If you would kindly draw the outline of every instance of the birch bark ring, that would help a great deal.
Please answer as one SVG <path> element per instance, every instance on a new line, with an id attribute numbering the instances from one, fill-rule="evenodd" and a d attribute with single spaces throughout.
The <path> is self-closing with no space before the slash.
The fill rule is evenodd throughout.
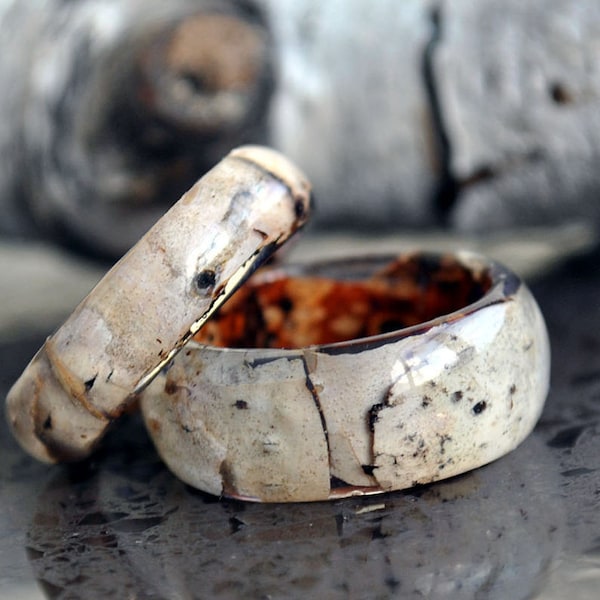
<path id="1" fill-rule="evenodd" d="M 310 214 L 310 185 L 302 173 L 283 156 L 267 148 L 246 145 L 233 151 L 194 185 L 107 274 L 54 335 L 47 340 L 9 392 L 6 407 L 8 420 L 16 437 L 25 449 L 38 459 L 49 462 L 81 459 L 88 455 L 109 426 L 215 311 L 242 284 L 249 274 L 304 224 Z"/>
<path id="2" fill-rule="evenodd" d="M 549 343 L 542 315 L 528 288 L 504 266 L 464 251 L 453 255 L 418 254 L 329 263 L 258 272 L 173 362 L 172 368 L 155 379 L 141 397 L 141 408 L 149 431 L 163 460 L 182 481 L 209 493 L 262 502 L 316 501 L 402 489 L 458 475 L 494 460 L 515 448 L 532 430 L 542 410 L 549 386 Z M 252 336 L 260 347 L 252 347 Z"/>

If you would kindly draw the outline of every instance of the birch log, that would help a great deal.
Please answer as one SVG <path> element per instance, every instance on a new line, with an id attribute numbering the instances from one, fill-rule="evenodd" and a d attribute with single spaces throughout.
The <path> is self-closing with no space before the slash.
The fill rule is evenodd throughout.
<path id="1" fill-rule="evenodd" d="M 535 0 L 525 3 L 518 0 L 443 1 L 439 46 L 436 52 L 435 73 L 443 119 L 451 145 L 450 170 L 460 189 L 451 218 L 453 224 L 462 229 L 476 230 L 558 223 L 575 220 L 599 222 L 600 169 L 600 4 L 594 0 Z"/>
<path id="2" fill-rule="evenodd" d="M 230 0 L 177 0 L 167 3 L 156 0 L 86 0 L 77 3 L 58 0 L 2 0 L 0 7 L 1 54 L 0 79 L 7 94 L 0 95 L 0 150 L 7 159 L 0 172 L 0 196 L 5 216 L 2 229 L 19 232 L 29 220 L 41 231 L 100 254 L 115 256 L 127 250 L 198 177 L 235 146 L 249 139 L 261 141 L 271 70 L 267 28 L 259 11 Z"/>
<path id="3" fill-rule="evenodd" d="M 313 180 L 318 209 L 314 223 L 319 227 L 371 231 L 443 226 L 472 231 L 577 221 L 595 226 L 600 219 L 598 160 L 600 156 L 600 5 L 594 0 L 533 0 L 525 4 L 516 0 L 403 0 L 345 0 L 177 0 L 167 3 L 156 0 L 0 0 L 0 82 L 4 83 L 0 101 L 0 181 L 1 233 L 48 236 L 109 256 L 122 255 L 192 182 L 239 143 L 266 143 L 285 152 Z"/>

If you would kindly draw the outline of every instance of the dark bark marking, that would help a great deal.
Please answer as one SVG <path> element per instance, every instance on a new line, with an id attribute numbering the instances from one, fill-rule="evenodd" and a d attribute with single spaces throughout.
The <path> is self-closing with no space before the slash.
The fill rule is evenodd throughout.
<path id="1" fill-rule="evenodd" d="M 378 413 L 388 405 L 385 403 L 378 403 L 373 405 L 372 405 L 368 412 L 368 422 L 369 430 L 374 434 L 374 429 L 375 423 L 379 420 Z"/>
<path id="2" fill-rule="evenodd" d="M 456 403 L 457 402 L 459 402 L 463 397 L 463 392 L 459 390 L 456 391 L 451 394 L 451 400 Z"/>
<path id="3" fill-rule="evenodd" d="M 548 92 L 550 97 L 555 104 L 560 105 L 566 105 L 570 104 L 574 102 L 575 98 L 573 94 L 563 83 L 559 82 L 553 82 L 549 87 Z"/>
<path id="4" fill-rule="evenodd" d="M 478 402 L 473 406 L 472 411 L 476 416 L 481 414 L 487 407 L 487 402 L 484 400 Z"/>
<path id="5" fill-rule="evenodd" d="M 430 14 L 431 30 L 431 36 L 425 47 L 422 66 L 424 88 L 428 102 L 435 138 L 435 150 L 439 164 L 439 182 L 435 193 L 433 208 L 437 215 L 439 224 L 443 225 L 447 223 L 451 211 L 457 200 L 459 186 L 451 171 L 452 149 L 444 119 L 434 71 L 434 54 L 442 39 L 442 10 L 438 7 L 434 7 Z"/>
<path id="6" fill-rule="evenodd" d="M 326 419 L 323 411 L 318 392 L 310 377 L 310 374 L 306 358 L 303 354 L 301 357 L 305 376 L 305 385 L 312 397 L 318 412 L 327 448 L 330 474 L 331 472 L 331 450 L 329 440 L 329 436 Z"/>
<path id="7" fill-rule="evenodd" d="M 374 471 L 377 467 L 374 465 L 361 465 L 363 471 L 366 475 L 370 476 L 374 476 Z"/>
<path id="8" fill-rule="evenodd" d="M 265 232 L 257 228 L 253 228 L 253 231 L 263 238 L 263 240 L 267 239 L 268 238 L 268 234 Z"/>
<path id="9" fill-rule="evenodd" d="M 96 380 L 98 374 L 97 374 L 88 380 L 84 382 L 85 390 L 87 392 L 92 389 L 93 386 Z"/>
<path id="10" fill-rule="evenodd" d="M 231 468 L 227 460 L 223 460 L 221 464 L 219 469 L 219 473 L 222 479 L 222 493 L 225 495 L 232 496 L 234 497 L 239 495 L 236 484 L 235 477 Z"/>
<path id="11" fill-rule="evenodd" d="M 209 290 L 213 288 L 216 282 L 216 272 L 212 269 L 206 269 L 197 274 L 195 279 L 195 283 L 196 287 L 200 292 L 205 293 Z"/>
<path id="12" fill-rule="evenodd" d="M 173 381 L 168 379 L 165 385 L 165 393 L 169 395 L 173 395 L 177 392 L 178 388 L 177 384 Z"/>

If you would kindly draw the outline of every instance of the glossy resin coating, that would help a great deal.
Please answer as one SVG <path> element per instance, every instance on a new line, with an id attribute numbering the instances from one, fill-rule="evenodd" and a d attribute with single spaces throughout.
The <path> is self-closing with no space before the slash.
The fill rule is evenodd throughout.
<path id="1" fill-rule="evenodd" d="M 413 255 L 265 271 L 254 276 L 143 393 L 141 404 L 146 424 L 163 459 L 182 480 L 209 493 L 265 502 L 313 501 L 406 488 L 456 475 L 492 461 L 514 449 L 532 430 L 541 412 L 548 389 L 550 356 L 547 334 L 540 311 L 526 286 L 511 271 L 469 252 L 451 256 Z"/>
<path id="2" fill-rule="evenodd" d="M 7 415 L 13 431 L 25 449 L 41 460 L 49 461 L 81 459 L 87 455 L 110 424 L 232 293 L 238 288 L 253 270 L 305 223 L 310 209 L 310 186 L 302 174 L 280 154 L 265 148 L 248 146 L 235 150 L 197 182 L 109 272 L 55 334 L 49 338 L 11 390 L 7 398 Z"/>

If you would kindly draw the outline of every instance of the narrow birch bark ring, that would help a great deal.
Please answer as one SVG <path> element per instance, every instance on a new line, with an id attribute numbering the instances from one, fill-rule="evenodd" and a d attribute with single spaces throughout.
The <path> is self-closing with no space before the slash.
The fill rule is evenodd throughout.
<path id="1" fill-rule="evenodd" d="M 142 394 L 141 404 L 145 422 L 163 459 L 180 479 L 208 493 L 264 502 L 314 501 L 402 489 L 460 474 L 494 460 L 515 448 L 532 430 L 542 410 L 548 389 L 550 359 L 547 332 L 539 308 L 526 286 L 507 268 L 474 254 L 464 252 L 451 255 L 419 254 L 328 263 L 263 271 L 254 275 Z"/>
<path id="2" fill-rule="evenodd" d="M 302 173 L 279 153 L 263 147 L 247 146 L 234 150 L 195 184 L 105 276 L 54 335 L 48 339 L 9 392 L 6 407 L 7 417 L 14 434 L 25 449 L 40 460 L 51 462 L 82 459 L 90 453 L 111 423 L 133 402 L 144 388 L 260 264 L 306 222 L 310 211 L 310 185 Z"/>

